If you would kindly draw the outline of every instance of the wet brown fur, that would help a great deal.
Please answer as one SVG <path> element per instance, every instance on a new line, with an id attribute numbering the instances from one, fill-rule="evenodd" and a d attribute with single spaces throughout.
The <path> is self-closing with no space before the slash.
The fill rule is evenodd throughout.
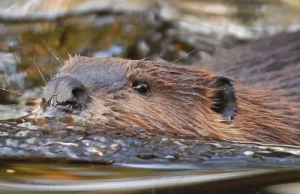
<path id="1" fill-rule="evenodd" d="M 272 46 L 266 46 L 270 49 L 261 54 L 268 55 L 268 60 L 273 60 L 276 64 L 276 58 L 286 56 L 290 59 L 291 52 L 298 54 L 291 59 L 286 67 L 291 71 L 290 76 L 281 73 L 286 73 L 283 67 L 268 72 L 263 70 L 269 63 L 257 62 L 254 67 L 243 62 L 251 59 L 251 51 L 256 56 L 257 47 L 251 50 L 252 45 L 245 47 L 247 51 L 240 50 L 238 58 L 233 57 L 234 50 L 222 55 L 205 68 L 193 66 L 189 67 L 158 62 L 144 61 L 135 61 L 112 58 L 100 59 L 75 56 L 68 61 L 62 71 L 62 75 L 68 74 L 69 70 L 76 71 L 76 67 L 87 64 L 97 65 L 117 64 L 124 73 L 125 84 L 122 89 L 107 92 L 104 88 L 96 92 L 89 93 L 92 99 L 86 110 L 91 114 L 91 120 L 106 128 L 118 127 L 123 128 L 138 126 L 155 133 L 188 134 L 200 137 L 210 137 L 223 140 L 296 145 L 300 145 L 300 110 L 299 95 L 295 91 L 299 90 L 299 64 L 298 56 L 300 48 L 300 41 L 297 47 L 286 46 L 290 49 L 272 50 Z M 215 102 L 213 96 L 221 89 L 214 86 L 214 77 L 220 74 L 232 76 L 235 91 L 237 96 L 237 113 L 230 123 L 211 109 Z M 150 85 L 151 93 L 145 96 L 138 94 L 132 87 L 132 83 L 136 81 L 145 81 Z M 285 93 L 284 87 L 278 87 L 282 79 L 290 84 Z M 215 74 L 209 69 L 216 70 L 217 68 L 226 69 Z M 254 70 L 259 68 L 262 72 L 258 73 Z M 253 77 L 249 77 L 250 81 L 247 81 L 247 76 L 253 75 Z M 222 61 L 224 65 L 216 66 Z M 88 91 L 93 91 L 91 86 Z M 225 67 L 226 63 L 231 64 Z M 288 62 L 280 58 L 281 61 Z"/>

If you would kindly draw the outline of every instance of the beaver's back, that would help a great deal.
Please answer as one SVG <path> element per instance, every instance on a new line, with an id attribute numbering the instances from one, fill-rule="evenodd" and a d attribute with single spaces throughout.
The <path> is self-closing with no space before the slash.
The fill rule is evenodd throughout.
<path id="1" fill-rule="evenodd" d="M 284 95 L 287 100 L 300 102 L 300 31 L 292 33 L 286 33 L 278 35 L 265 39 L 258 40 L 252 43 L 232 49 L 230 51 L 219 54 L 214 57 L 212 61 L 205 61 L 200 64 L 212 70 L 231 77 L 241 83 L 264 89 L 279 90 L 284 89 Z"/>

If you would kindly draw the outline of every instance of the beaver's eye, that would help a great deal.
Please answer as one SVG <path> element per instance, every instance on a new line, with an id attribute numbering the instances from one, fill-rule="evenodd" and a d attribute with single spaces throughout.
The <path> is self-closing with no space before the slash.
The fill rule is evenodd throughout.
<path id="1" fill-rule="evenodd" d="M 146 95 L 150 92 L 150 89 L 147 83 L 141 82 L 136 82 L 138 83 L 133 83 L 133 88 L 141 94 Z"/>

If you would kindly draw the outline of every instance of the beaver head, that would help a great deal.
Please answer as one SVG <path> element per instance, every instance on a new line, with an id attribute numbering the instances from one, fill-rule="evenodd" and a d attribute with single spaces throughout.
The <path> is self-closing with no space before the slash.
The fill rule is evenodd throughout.
<path id="1" fill-rule="evenodd" d="M 119 127 L 131 127 L 137 125 L 151 131 L 159 131 L 163 130 L 167 132 L 178 133 L 195 133 L 205 136 L 215 136 L 214 132 L 208 133 L 209 130 L 200 130 L 209 127 L 215 122 L 230 122 L 235 114 L 236 108 L 236 99 L 234 89 L 230 79 L 223 77 L 210 74 L 206 71 L 164 63 L 147 61 L 135 61 L 113 58 L 105 58 L 101 59 L 76 56 L 70 59 L 62 69 L 60 73 L 46 85 L 43 95 L 43 108 L 55 107 L 67 111 L 87 111 L 91 113 L 92 119 L 98 123 L 110 126 L 115 125 Z"/>
<path id="2" fill-rule="evenodd" d="M 292 140 L 287 136 L 283 138 L 281 130 L 286 129 L 299 132 L 289 125 L 289 121 L 277 114 L 273 106 L 265 104 L 261 97 L 250 97 L 241 90 L 234 86 L 229 78 L 217 75 L 199 67 L 188 67 L 165 63 L 140 60 L 135 61 L 113 58 L 92 58 L 75 56 L 66 62 L 60 73 L 46 85 L 40 106 L 43 111 L 58 109 L 63 112 L 74 112 L 78 115 L 89 115 L 88 120 L 98 124 L 106 129 L 115 128 L 141 127 L 151 132 L 159 132 L 217 138 L 222 139 L 267 142 L 281 142 L 295 144 L 296 140 Z"/>

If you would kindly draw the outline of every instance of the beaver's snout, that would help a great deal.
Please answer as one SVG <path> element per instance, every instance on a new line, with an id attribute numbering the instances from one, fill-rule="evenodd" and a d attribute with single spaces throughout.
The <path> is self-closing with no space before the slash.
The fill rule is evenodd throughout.
<path id="1" fill-rule="evenodd" d="M 84 107 L 84 106 L 88 101 L 88 95 L 87 95 L 85 86 L 78 80 L 70 76 L 61 76 L 63 77 L 58 77 L 48 82 L 43 93 L 43 98 L 42 96 L 44 108 L 51 106 L 54 107 L 58 107 L 64 109 L 80 109 Z"/>

